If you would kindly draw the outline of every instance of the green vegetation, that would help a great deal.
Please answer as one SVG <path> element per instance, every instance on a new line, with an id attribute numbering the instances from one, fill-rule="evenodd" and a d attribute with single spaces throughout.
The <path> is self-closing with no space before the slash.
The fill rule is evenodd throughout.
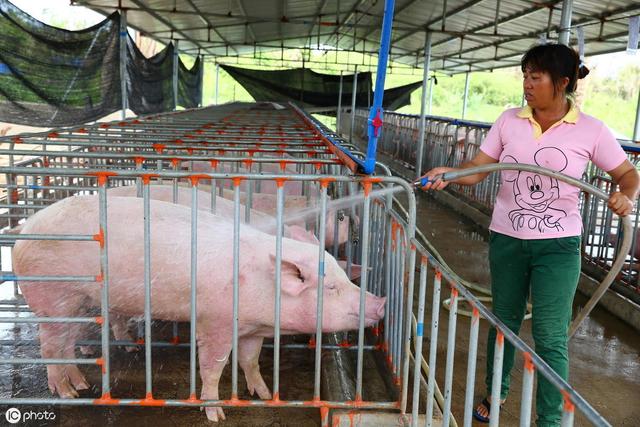
<path id="1" fill-rule="evenodd" d="M 593 74 L 582 80 L 579 99 L 583 111 L 596 117 L 608 124 L 618 136 L 630 138 L 633 130 L 638 93 L 640 86 L 640 66 L 628 65 L 615 76 L 603 78 Z M 471 73 L 466 119 L 489 122 L 493 122 L 504 109 L 521 106 L 521 72 L 517 67 L 486 72 Z M 465 78 L 463 74 L 449 76 L 438 73 L 433 96 L 431 115 L 461 117 Z M 321 73 L 339 73 L 342 68 L 347 73 L 353 73 L 353 66 L 336 65 L 336 61 L 358 63 L 361 71 L 369 71 L 368 64 L 375 65 L 376 58 L 355 53 L 341 52 L 337 54 L 311 51 L 305 58 L 305 66 Z M 302 67 L 302 55 L 300 50 L 288 50 L 259 54 L 258 59 L 248 58 L 238 62 L 236 58 L 218 58 L 219 63 L 257 69 L 265 69 Z M 218 102 L 241 101 L 253 101 L 252 96 L 220 68 Z M 389 88 L 422 80 L 422 70 L 409 68 L 401 64 L 391 64 L 384 87 Z M 213 104 L 215 93 L 215 64 L 208 62 L 205 67 L 204 82 L 204 105 Z M 409 114 L 419 114 L 421 93 L 419 89 L 413 92 L 410 105 L 397 111 Z M 331 118 L 324 123 L 334 123 Z M 281 61 L 281 56 L 290 61 Z M 375 67 L 371 67 L 374 74 L 375 81 Z"/>

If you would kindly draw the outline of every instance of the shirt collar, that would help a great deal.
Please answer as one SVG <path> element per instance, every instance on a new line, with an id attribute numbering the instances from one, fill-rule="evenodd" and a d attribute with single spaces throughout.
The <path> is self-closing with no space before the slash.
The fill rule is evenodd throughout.
<path id="1" fill-rule="evenodd" d="M 565 115 L 560 121 L 573 124 L 577 123 L 579 116 L 579 109 L 572 100 L 568 100 L 570 107 L 569 111 Z M 528 105 L 525 105 L 517 114 L 518 117 L 532 120 L 534 121 L 532 108 Z"/>

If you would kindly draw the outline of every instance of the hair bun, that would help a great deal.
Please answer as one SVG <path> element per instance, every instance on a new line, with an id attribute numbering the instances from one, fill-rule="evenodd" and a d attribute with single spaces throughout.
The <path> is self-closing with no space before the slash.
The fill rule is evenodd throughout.
<path id="1" fill-rule="evenodd" d="M 590 71 L 588 67 L 581 61 L 580 62 L 578 69 L 578 79 L 582 79 L 588 75 Z"/>

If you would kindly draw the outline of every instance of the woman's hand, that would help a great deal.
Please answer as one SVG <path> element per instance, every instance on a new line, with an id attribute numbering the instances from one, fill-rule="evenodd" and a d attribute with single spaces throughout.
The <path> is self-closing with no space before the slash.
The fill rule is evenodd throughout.
<path id="1" fill-rule="evenodd" d="M 424 178 L 428 178 L 426 185 L 422 186 L 422 190 L 442 190 L 447 186 L 449 182 L 440 180 L 440 176 L 445 173 L 457 170 L 456 168 L 446 167 L 437 167 L 432 169 L 425 174 L 420 179 Z M 436 175 L 438 178 L 436 179 Z"/>
<path id="2" fill-rule="evenodd" d="M 608 201 L 608 207 L 616 214 L 623 217 L 628 215 L 632 212 L 633 206 L 633 202 L 623 193 L 618 191 L 613 193 L 610 197 Z"/>

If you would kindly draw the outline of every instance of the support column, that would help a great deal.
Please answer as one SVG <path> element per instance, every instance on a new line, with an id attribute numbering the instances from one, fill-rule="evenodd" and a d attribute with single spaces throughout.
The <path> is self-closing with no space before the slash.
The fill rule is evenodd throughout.
<path id="1" fill-rule="evenodd" d="M 127 81 L 128 77 L 126 64 L 127 56 L 127 49 L 126 45 L 128 36 L 127 27 L 126 10 L 120 10 L 120 43 L 119 47 L 120 59 L 119 67 L 120 71 L 121 89 L 121 117 L 123 121 L 126 117 L 126 111 L 128 106 L 127 97 Z"/>
<path id="2" fill-rule="evenodd" d="M 426 121 L 427 93 L 429 82 L 429 77 L 431 53 L 431 47 L 432 33 L 427 30 L 425 37 L 425 48 L 423 68 L 423 76 L 421 100 L 421 104 L 419 128 L 419 132 L 416 162 L 416 178 L 419 178 L 422 174 L 422 160 L 424 149 L 424 144 Z M 429 111 L 431 99 L 429 95 Z M 431 91 L 429 88 L 429 94 Z"/>
<path id="3" fill-rule="evenodd" d="M 432 76 L 430 80 L 429 89 L 429 98 L 427 111 L 427 115 L 431 115 L 432 103 L 435 81 L 435 76 Z"/>
<path id="4" fill-rule="evenodd" d="M 571 31 L 572 7 L 573 0 L 563 0 L 561 17 L 560 26 L 559 39 L 559 43 L 569 46 L 569 43 Z"/>
<path id="5" fill-rule="evenodd" d="M 178 87 L 179 55 L 178 50 L 179 44 L 179 40 L 174 40 L 173 66 L 173 81 L 174 103 L 174 110 L 177 110 L 178 104 Z"/>
<path id="6" fill-rule="evenodd" d="M 638 100 L 636 112 L 636 116 L 634 130 L 632 137 L 633 142 L 639 142 L 640 140 L 640 88 L 638 88 Z"/>
<path id="7" fill-rule="evenodd" d="M 462 115 L 461 119 L 465 119 L 467 107 L 468 100 L 469 80 L 470 76 L 470 72 L 467 72 L 465 76 L 465 84 L 463 102 Z"/>
<path id="8" fill-rule="evenodd" d="M 336 118 L 336 132 L 341 135 L 340 125 L 341 127 L 341 113 L 343 82 L 343 72 L 342 69 L 340 73 L 339 90 L 337 107 Z"/>
<path id="9" fill-rule="evenodd" d="M 204 94 L 204 65 L 205 67 L 204 55 L 200 55 L 200 62 L 201 66 L 199 71 L 200 91 L 200 99 L 199 106 L 201 107 L 203 106 Z"/>
<path id="10" fill-rule="evenodd" d="M 218 105 L 219 85 L 219 65 L 220 64 L 216 63 L 216 68 L 215 87 L 215 105 Z"/>
<path id="11" fill-rule="evenodd" d="M 353 145 L 353 131 L 355 124 L 355 120 L 356 98 L 357 88 L 358 68 L 357 63 L 355 66 L 353 83 L 352 88 L 352 92 L 351 115 L 351 124 L 349 132 L 349 142 Z"/>

